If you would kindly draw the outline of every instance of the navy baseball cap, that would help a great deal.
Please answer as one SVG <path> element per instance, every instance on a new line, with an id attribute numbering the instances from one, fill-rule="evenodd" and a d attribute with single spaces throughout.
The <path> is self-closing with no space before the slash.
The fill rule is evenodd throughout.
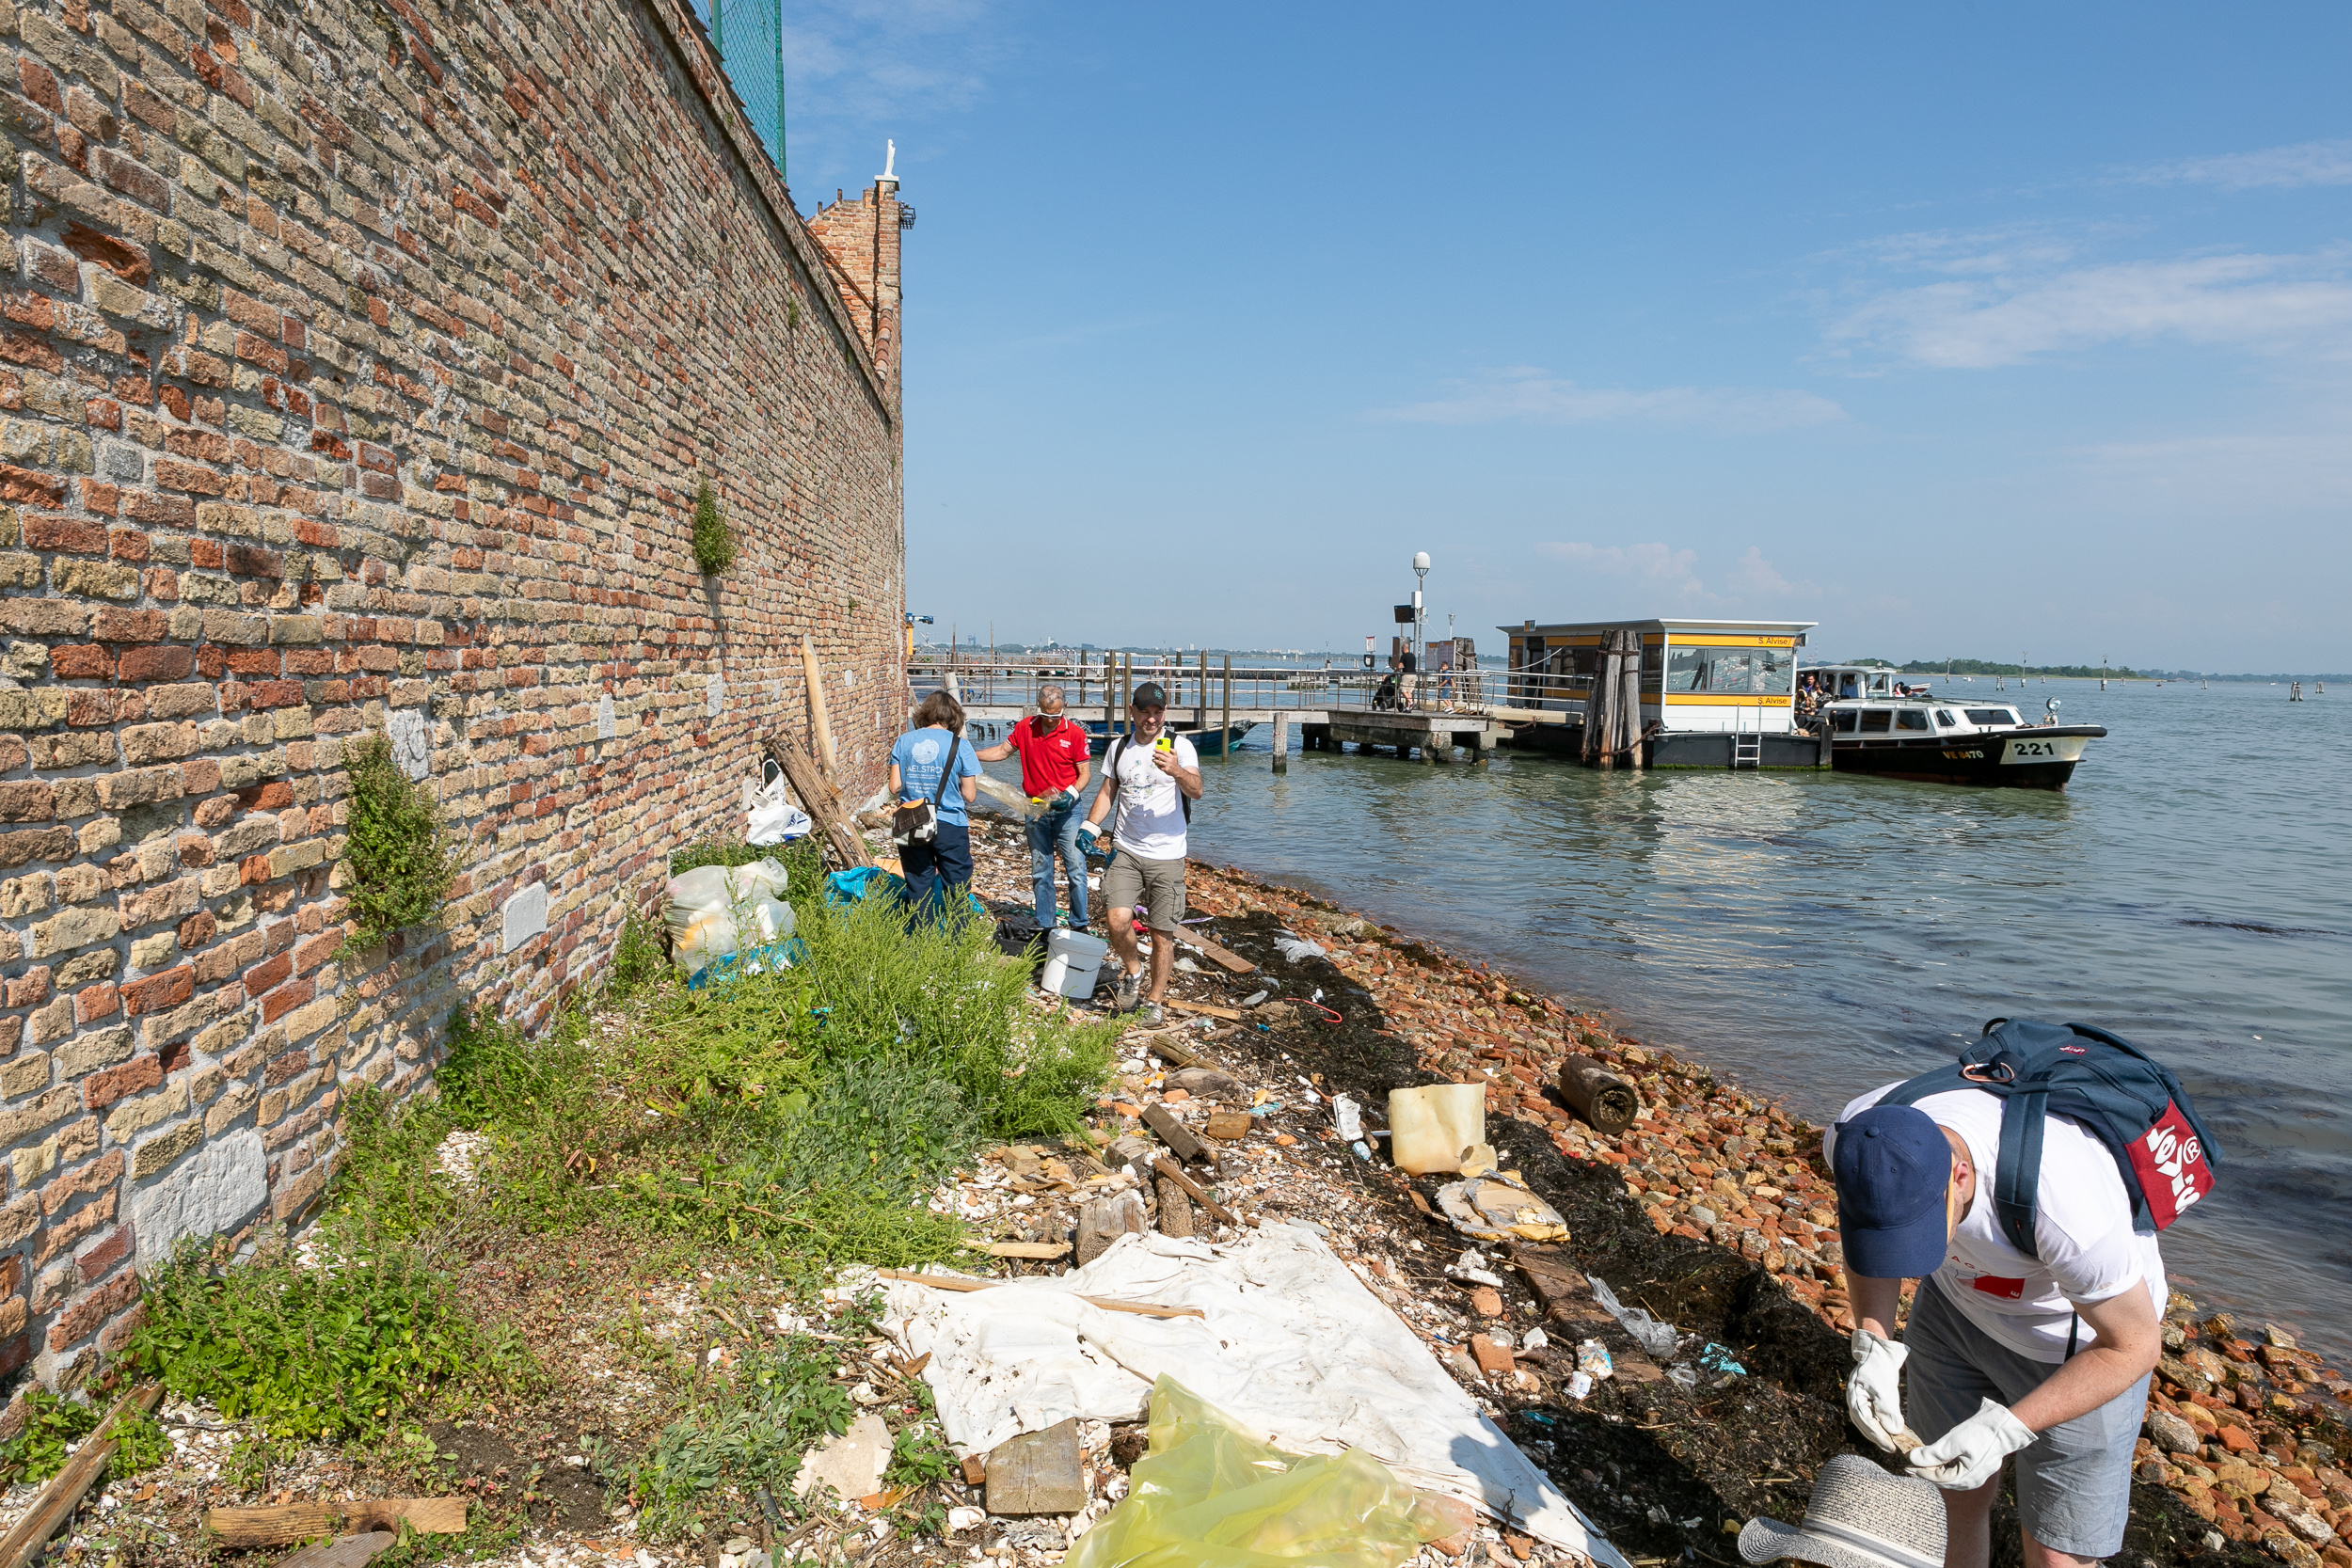
<path id="1" fill-rule="evenodd" d="M 1950 1147 L 1937 1123 L 1914 1105 L 1873 1106 L 1837 1126 L 1832 1168 L 1839 1201 L 1839 1236 L 1847 1270 L 1872 1278 L 1914 1278 L 1932 1274 L 1944 1261 L 1948 1243 L 1947 1197 L 1952 1162 Z"/>

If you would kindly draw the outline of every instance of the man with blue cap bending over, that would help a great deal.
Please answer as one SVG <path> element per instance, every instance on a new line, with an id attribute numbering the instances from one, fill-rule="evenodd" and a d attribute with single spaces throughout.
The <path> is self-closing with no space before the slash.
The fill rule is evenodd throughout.
<path id="1" fill-rule="evenodd" d="M 1847 1404 L 1854 1424 L 1883 1449 L 1903 1454 L 1907 1468 L 1945 1488 L 1947 1568 L 1985 1568 L 1991 1560 L 1989 1520 L 2005 1458 L 2014 1452 L 2026 1568 L 2090 1564 L 2121 1550 L 2129 1511 L 2132 1457 L 2161 1343 L 2160 1316 L 2169 1292 L 2155 1236 L 2135 1232 L 2133 1207 L 2113 1156 L 2089 1130 L 2066 1116 L 2046 1117 L 2034 1227 L 2035 1257 L 2015 1249 L 1997 1222 L 1992 1190 L 1998 1155 L 2003 1101 L 1973 1088 L 1927 1095 L 1913 1105 L 1879 1103 L 1893 1085 L 1851 1101 L 1824 1140 L 1840 1200 L 1840 1237 L 1855 1323 Z M 1920 1280 L 1902 1339 L 1893 1331 L 1903 1280 Z M 1908 1418 L 1898 1379 L 1908 1371 Z"/>

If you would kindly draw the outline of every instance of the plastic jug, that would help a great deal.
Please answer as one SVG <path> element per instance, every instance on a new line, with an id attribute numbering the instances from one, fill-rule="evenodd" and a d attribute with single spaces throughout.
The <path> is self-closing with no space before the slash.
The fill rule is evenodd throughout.
<path id="1" fill-rule="evenodd" d="M 1392 1157 L 1397 1167 L 1409 1174 L 1460 1171 L 1466 1150 L 1484 1149 L 1485 1084 L 1434 1085 L 1391 1091 L 1389 1102 Z"/>
<path id="2" fill-rule="evenodd" d="M 1076 1000 L 1090 999 L 1097 986 L 1101 965 L 1110 950 L 1107 942 L 1080 931 L 1058 927 L 1046 935 L 1047 958 L 1039 974 L 1039 985 L 1045 990 Z"/>

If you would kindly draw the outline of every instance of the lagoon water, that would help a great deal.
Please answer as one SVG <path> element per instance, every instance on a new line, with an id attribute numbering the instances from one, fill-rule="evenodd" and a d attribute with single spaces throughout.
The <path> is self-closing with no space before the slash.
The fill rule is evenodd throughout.
<path id="1" fill-rule="evenodd" d="M 2290 705 L 2285 686 L 2063 683 L 2004 691 L 2038 715 L 2045 696 L 2060 696 L 2067 721 L 2106 724 L 2065 794 L 1883 782 L 1831 773 L 1603 772 L 1508 752 L 1485 768 L 1298 752 L 1275 778 L 1261 729 L 1225 763 L 1212 759 L 1191 852 L 1303 887 L 1615 1014 L 1636 1037 L 1694 1054 L 1820 1122 L 1863 1090 L 1936 1064 L 1998 1014 L 2097 1022 L 2149 1049 L 2183 1076 L 2225 1159 L 2218 1189 L 2166 1234 L 2174 1284 L 2200 1299 L 2292 1326 L 2340 1365 L 2352 1358 L 2352 689 Z M 1946 690 L 1992 697 L 1984 678 Z"/>

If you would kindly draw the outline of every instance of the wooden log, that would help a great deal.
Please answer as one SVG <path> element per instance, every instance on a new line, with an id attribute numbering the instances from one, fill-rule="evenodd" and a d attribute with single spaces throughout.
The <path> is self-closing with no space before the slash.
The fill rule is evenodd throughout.
<path id="1" fill-rule="evenodd" d="M 985 1503 L 988 1513 L 1002 1516 L 1073 1513 L 1086 1507 L 1089 1497 L 1075 1417 L 1041 1432 L 1015 1435 L 990 1452 L 986 1461 Z"/>
<path id="2" fill-rule="evenodd" d="M 1012 1281 L 982 1279 L 916 1273 L 892 1269 L 877 1269 L 877 1276 L 916 1283 L 940 1290 L 965 1293 L 997 1288 Z M 1168 1307 L 1092 1296 L 1080 1296 L 1081 1300 L 1105 1310 L 1159 1318 L 1205 1317 L 1200 1308 L 1186 1307 Z"/>
<path id="3" fill-rule="evenodd" d="M 1597 1131 L 1613 1137 L 1632 1124 L 1641 1107 L 1640 1096 L 1632 1084 L 1591 1057 L 1578 1054 L 1565 1057 L 1557 1071 L 1557 1086 L 1564 1100 Z"/>
<path id="4" fill-rule="evenodd" d="M 1181 1162 L 1209 1161 L 1212 1156 L 1197 1137 L 1162 1104 L 1155 1103 L 1145 1108 L 1142 1117 L 1143 1124 L 1163 1140 Z"/>
<path id="5" fill-rule="evenodd" d="M 1194 725 L 1196 731 L 1205 730 L 1207 724 L 1209 676 L 1209 656 L 1204 646 L 1200 653 L 1195 696 L 1196 700 Z"/>
<path id="6" fill-rule="evenodd" d="M 1278 710 L 1272 719 L 1272 760 L 1271 770 L 1278 774 L 1286 773 L 1288 753 L 1288 716 Z"/>
<path id="7" fill-rule="evenodd" d="M 767 742 L 767 750 L 784 769 L 790 784 L 822 834 L 830 853 L 842 869 L 872 865 L 873 860 L 854 824 L 848 820 L 836 794 L 808 753 L 787 736 L 775 736 Z"/>
<path id="8" fill-rule="evenodd" d="M 1203 1130 L 1206 1136 L 1228 1142 L 1241 1140 L 1253 1129 L 1254 1119 L 1248 1113 L 1240 1111 L 1216 1113 L 1208 1118 Z"/>
<path id="9" fill-rule="evenodd" d="M 163 1395 L 160 1382 L 138 1385 L 114 1403 L 92 1434 L 65 1467 L 53 1478 L 29 1509 L 0 1543 L 0 1568 L 19 1568 L 35 1559 L 78 1507 L 84 1496 L 99 1477 L 117 1447 L 114 1433 L 119 1421 L 134 1405 L 141 1413 L 151 1412 Z"/>
<path id="10" fill-rule="evenodd" d="M 1155 1183 L 1161 1233 L 1174 1239 L 1193 1239 L 1195 1232 L 1195 1218 L 1191 1200 L 1177 1181 L 1163 1174 Z"/>
<path id="11" fill-rule="evenodd" d="M 1152 1169 L 1162 1180 L 1172 1182 L 1193 1199 L 1208 1210 L 1221 1224 L 1238 1227 L 1239 1222 L 1236 1216 L 1210 1195 L 1173 1161 L 1163 1155 L 1154 1160 Z"/>
<path id="12" fill-rule="evenodd" d="M 1184 1013 L 1202 1015 L 1228 1021 L 1239 1021 L 1243 1016 L 1238 1009 L 1213 1005 L 1188 1002 L 1168 997 L 1164 1003 L 1166 1007 Z"/>
<path id="13" fill-rule="evenodd" d="M 1131 1189 L 1111 1197 L 1092 1197 L 1081 1204 L 1077 1219 L 1076 1261 L 1080 1267 L 1088 1265 L 1125 1234 L 1143 1234 L 1149 1227 L 1140 1193 Z"/>
<path id="14" fill-rule="evenodd" d="M 1223 658 L 1222 705 L 1221 732 L 1230 738 L 1232 726 L 1232 657 L 1229 652 Z"/>
<path id="15" fill-rule="evenodd" d="M 837 785 L 839 775 L 837 756 L 831 729 L 821 665 L 809 636 L 803 632 L 801 641 L 812 731 L 817 746 L 817 758 L 821 763 L 829 782 Z"/>
<path id="16" fill-rule="evenodd" d="M 219 1508 L 207 1511 L 203 1525 L 218 1544 L 234 1547 L 282 1545 L 349 1530 L 355 1533 L 397 1529 L 404 1521 L 419 1533 L 462 1534 L 466 1528 L 468 1500 L 456 1497 L 365 1499 L 320 1504 L 303 1503 L 250 1508 Z"/>

